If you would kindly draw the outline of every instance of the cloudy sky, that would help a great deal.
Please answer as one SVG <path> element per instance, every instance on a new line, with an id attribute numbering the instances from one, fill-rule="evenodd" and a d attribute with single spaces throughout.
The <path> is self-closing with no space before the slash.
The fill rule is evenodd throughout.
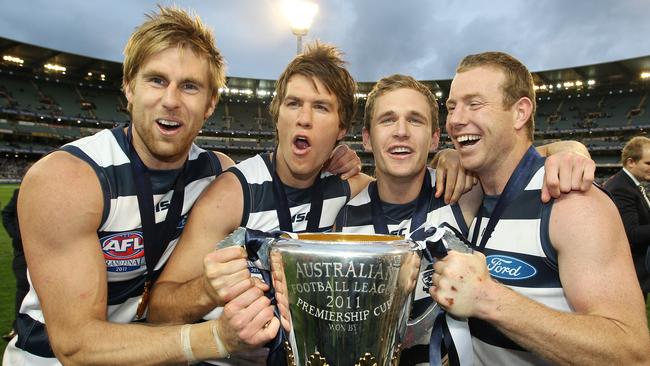
<path id="1" fill-rule="evenodd" d="M 382 0 L 316 0 L 320 7 L 306 40 L 320 39 L 338 45 L 345 53 L 352 73 L 358 81 L 371 81 L 395 72 L 410 74 L 421 80 L 447 79 L 452 77 L 455 65 L 463 55 L 488 50 L 500 50 L 513 54 L 535 71 L 545 70 L 650 55 L 650 23 L 647 19 L 650 8 L 649 0 Z M 134 28 L 144 20 L 143 13 L 153 11 L 156 3 L 177 5 L 194 10 L 214 29 L 218 45 L 227 60 L 229 76 L 275 79 L 295 53 L 296 41 L 282 12 L 281 0 L 179 0 L 175 1 L 121 0 L 0 0 L 0 36 L 42 46 L 114 61 L 122 61 L 122 48 Z"/>

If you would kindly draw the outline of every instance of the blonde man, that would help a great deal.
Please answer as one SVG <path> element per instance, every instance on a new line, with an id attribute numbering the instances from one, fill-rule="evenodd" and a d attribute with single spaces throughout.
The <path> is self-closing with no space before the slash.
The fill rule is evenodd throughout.
<path id="1" fill-rule="evenodd" d="M 570 193 L 546 204 L 540 204 L 543 159 L 533 150 L 530 131 L 535 104 L 532 75 L 523 64 L 511 56 L 500 52 L 488 52 L 465 57 L 458 66 L 446 104 L 449 112 L 446 123 L 448 133 L 460 155 L 462 165 L 477 175 L 485 194 L 483 204 L 469 231 L 476 250 L 473 254 L 452 252 L 434 265 L 433 285 L 430 290 L 433 299 L 455 317 L 468 317 L 473 341 L 473 354 L 477 364 L 500 365 L 579 364 L 648 364 L 650 343 L 644 307 L 622 224 L 615 206 L 605 194 L 597 189 Z"/>
<path id="2" fill-rule="evenodd" d="M 18 335 L 8 346 L 4 355 L 3 365 L 116 364 L 152 365 L 185 363 L 208 358 L 225 357 L 232 351 L 262 344 L 275 334 L 277 327 L 262 327 L 273 317 L 272 308 L 253 304 L 254 297 L 243 297 L 234 302 L 237 316 L 247 318 L 257 317 L 262 322 L 228 323 L 226 318 L 200 324 L 158 327 L 130 323 L 146 315 L 146 294 L 174 247 L 189 211 L 201 191 L 224 169 L 234 164 L 226 155 L 204 151 L 192 142 L 216 106 L 219 87 L 224 85 L 224 62 L 215 46 L 212 33 L 198 18 L 178 9 L 161 7 L 159 13 L 152 14 L 132 35 L 125 48 L 123 85 L 132 119 L 131 126 L 101 132 L 68 144 L 35 164 L 23 181 L 18 201 L 21 230 L 32 286 L 22 305 L 17 325 Z"/>

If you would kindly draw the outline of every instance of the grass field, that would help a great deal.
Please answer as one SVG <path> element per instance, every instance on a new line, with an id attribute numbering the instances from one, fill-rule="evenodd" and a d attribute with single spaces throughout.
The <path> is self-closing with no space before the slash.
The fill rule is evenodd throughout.
<path id="1" fill-rule="evenodd" d="M 0 230 L 0 334 L 6 334 L 11 328 L 14 316 L 15 286 L 15 280 L 12 269 L 12 265 L 13 251 L 10 239 L 3 226 Z M 0 185 L 0 209 L 4 207 L 11 197 L 17 185 Z M 6 342 L 0 339 L 0 348 L 3 354 L 6 346 Z"/>
<path id="2" fill-rule="evenodd" d="M 13 252 L 10 239 L 3 227 L 0 230 L 0 334 L 5 334 L 10 330 L 13 319 L 15 290 L 15 281 L 11 266 Z M 14 189 L 18 186 L 14 185 L 0 185 L 0 210 L 9 201 Z M 6 346 L 6 342 L 0 339 L 0 348 L 3 354 Z M 650 306 L 647 306 L 647 313 L 650 322 Z"/>

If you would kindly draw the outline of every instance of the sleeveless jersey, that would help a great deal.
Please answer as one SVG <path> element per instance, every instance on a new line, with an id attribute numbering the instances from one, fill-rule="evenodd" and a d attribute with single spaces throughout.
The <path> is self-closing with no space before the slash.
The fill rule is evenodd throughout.
<path id="1" fill-rule="evenodd" d="M 272 165 L 269 154 L 255 156 L 243 161 L 228 170 L 236 175 L 242 185 L 244 200 L 244 212 L 242 219 L 241 226 L 266 232 L 279 230 L 279 225 L 273 188 L 272 173 Z M 350 198 L 350 188 L 348 183 L 337 176 L 324 172 L 320 177 L 321 181 L 320 186 L 323 192 L 323 202 L 318 231 L 323 232 L 331 231 L 337 214 Z M 291 188 L 283 184 L 286 194 L 292 222 L 293 232 L 305 232 L 311 205 L 312 188 L 300 189 Z"/>
<path id="2" fill-rule="evenodd" d="M 343 208 L 336 219 L 336 231 L 347 233 L 355 233 L 374 234 L 375 230 L 372 221 L 371 195 L 369 194 L 370 184 Z M 451 205 L 446 205 L 443 198 L 435 198 L 433 188 L 429 202 L 426 221 L 437 226 L 446 223 L 460 231 L 466 235 L 468 230 L 460 208 L 457 204 Z M 411 221 L 416 206 L 415 202 L 400 205 L 396 204 L 381 203 L 388 228 L 390 234 L 403 236 L 409 232 Z M 428 292 L 431 282 L 431 277 L 433 273 L 433 264 L 423 257 L 421 263 L 420 274 L 414 294 L 414 301 L 410 316 L 417 318 L 424 313 L 432 301 Z M 430 331 L 415 341 L 415 346 L 402 350 L 401 364 L 409 364 L 427 362 Z M 431 178 L 431 186 L 435 189 L 435 170 L 427 167 L 427 172 Z M 431 313 L 431 317 L 436 315 Z"/>
<path id="3" fill-rule="evenodd" d="M 97 231 L 100 247 L 104 255 L 108 284 L 107 321 L 127 324 L 135 319 L 137 305 L 142 294 L 147 271 L 145 261 L 142 229 L 135 186 L 128 154 L 130 144 L 122 128 L 113 128 L 67 144 L 60 148 L 89 164 L 97 175 L 103 192 L 104 206 L 101 223 Z M 34 288 L 30 287 L 29 292 L 22 304 L 16 324 L 18 336 L 8 345 L 4 359 L 5 364 L 54 365 L 60 364 L 55 358 L 48 341 L 41 307 Z M 190 209 L 204 188 L 221 173 L 221 164 L 214 153 L 204 150 L 193 144 L 190 151 L 185 183 L 184 200 L 180 218 L 173 238 L 154 269 L 161 270 L 174 248 L 187 219 Z M 165 171 L 150 170 L 156 223 L 164 222 L 173 192 L 174 183 L 179 170 Z"/>
<path id="4" fill-rule="evenodd" d="M 541 202 L 541 189 L 544 177 L 544 159 L 540 157 L 535 161 L 534 169 L 527 173 L 526 186 L 505 209 L 492 234 L 483 252 L 486 256 L 487 265 L 492 277 L 517 292 L 549 307 L 561 311 L 573 311 L 564 295 L 557 267 L 557 254 L 551 244 L 549 233 L 549 220 L 553 201 L 546 204 Z M 520 347 L 487 322 L 470 317 L 469 322 L 472 338 L 476 363 L 486 365 L 544 365 L 548 362 Z M 484 197 L 484 202 L 470 230 L 472 242 L 480 243 L 481 236 L 499 196 Z M 480 227 L 476 226 L 480 216 Z"/>
<path id="5" fill-rule="evenodd" d="M 272 163 L 270 159 L 270 154 L 258 154 L 228 169 L 237 177 L 242 187 L 244 204 L 242 219 L 240 226 L 261 231 L 268 232 L 280 230 L 280 225 L 276 209 L 276 199 L 273 187 Z M 350 188 L 348 182 L 328 173 L 322 173 L 320 187 L 323 193 L 323 199 L 320 220 L 318 227 L 320 232 L 331 232 L 337 212 L 350 200 Z M 311 207 L 312 188 L 297 189 L 281 184 L 286 194 L 292 222 L 293 232 L 306 232 Z M 224 366 L 254 365 L 264 361 L 269 349 L 262 348 L 245 352 L 246 356 L 240 358 L 236 353 L 227 359 L 204 361 L 206 363 Z M 219 316 L 224 308 L 218 307 L 203 318 L 213 319 Z M 259 276 L 259 270 L 251 263 L 249 268 L 253 274 Z M 258 361 L 249 361 L 256 358 Z"/>

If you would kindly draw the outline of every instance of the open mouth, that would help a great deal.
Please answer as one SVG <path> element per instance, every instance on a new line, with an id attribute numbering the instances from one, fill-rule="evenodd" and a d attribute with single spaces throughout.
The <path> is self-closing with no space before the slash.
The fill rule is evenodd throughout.
<path id="1" fill-rule="evenodd" d="M 298 136 L 294 138 L 293 144 L 297 150 L 304 150 L 308 149 L 311 145 L 309 141 L 306 137 L 302 136 Z"/>
<path id="2" fill-rule="evenodd" d="M 389 154 L 399 156 L 406 156 L 412 153 L 413 151 L 411 148 L 403 146 L 395 146 L 397 147 L 393 147 L 388 150 Z"/>
<path id="3" fill-rule="evenodd" d="M 475 144 L 482 138 L 478 135 L 463 135 L 456 138 L 457 142 L 463 147 L 470 146 Z"/>
<path id="4" fill-rule="evenodd" d="M 167 119 L 157 119 L 156 122 L 162 131 L 167 132 L 173 132 L 177 130 L 182 126 L 179 122 Z"/>

